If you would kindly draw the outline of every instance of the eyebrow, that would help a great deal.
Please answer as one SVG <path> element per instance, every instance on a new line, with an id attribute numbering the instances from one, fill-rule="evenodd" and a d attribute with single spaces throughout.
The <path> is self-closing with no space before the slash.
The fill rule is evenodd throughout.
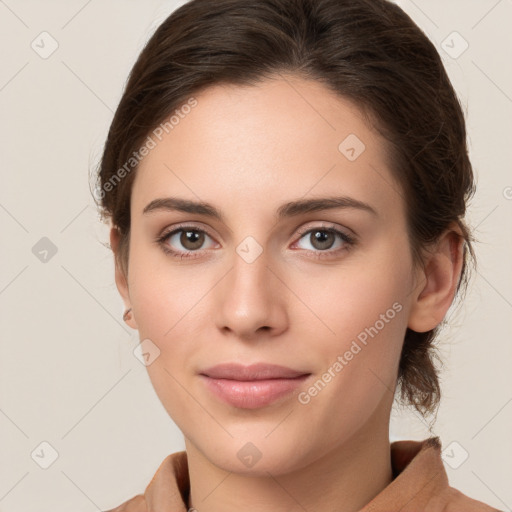
<path id="1" fill-rule="evenodd" d="M 377 211 L 368 204 L 353 198 L 346 196 L 340 196 L 336 197 L 328 197 L 296 200 L 282 204 L 277 210 L 278 219 L 288 218 L 306 213 L 321 211 L 332 209 L 356 209 L 368 212 L 377 217 L 378 215 Z M 147 214 L 158 211 L 176 211 L 207 216 L 218 220 L 224 223 L 224 216 L 222 212 L 212 205 L 208 203 L 200 201 L 195 201 L 174 197 L 166 197 L 152 200 L 143 210 L 143 214 Z"/>

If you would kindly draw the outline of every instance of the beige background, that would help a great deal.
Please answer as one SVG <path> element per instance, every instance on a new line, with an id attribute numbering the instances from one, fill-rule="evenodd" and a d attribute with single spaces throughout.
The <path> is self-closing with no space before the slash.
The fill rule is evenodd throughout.
<path id="1" fill-rule="evenodd" d="M 3 50 L 0 77 L 2 184 L 0 191 L 0 220 L 3 248 L 0 269 L 0 311 L 2 326 L 0 369 L 0 512 L 107 510 L 143 490 L 166 454 L 184 448 L 182 435 L 164 411 L 151 386 L 144 367 L 133 355 L 138 335 L 122 322 L 122 303 L 114 286 L 112 256 L 102 244 L 107 241 L 107 228 L 100 223 L 89 192 L 88 173 L 97 163 L 107 131 L 129 70 L 142 46 L 159 23 L 181 2 L 89 0 L 46 1 L 0 0 L 0 30 Z M 466 494 L 504 510 L 512 510 L 512 377 L 511 373 L 512 349 L 512 174 L 511 170 L 512 78 L 510 59 L 512 52 L 512 2 L 508 0 L 400 0 L 403 7 L 437 45 L 466 112 L 472 160 L 478 177 L 478 191 L 470 209 L 469 221 L 477 227 L 479 267 L 465 303 L 446 332 L 442 346 L 446 368 L 442 376 L 444 397 L 433 432 L 442 438 L 450 483 Z M 392 439 L 425 439 L 430 431 L 414 413 L 393 414 Z M 43 263 L 36 255 L 42 237 L 47 237 L 58 251 Z M 451 53 L 464 47 L 453 31 L 457 31 L 470 46 L 456 59 L 443 50 L 443 40 L 452 46 Z M 38 465 L 50 462 L 51 448 L 40 443 L 48 442 L 59 456 L 47 470 Z M 43 59 L 39 53 L 50 50 L 53 43 L 59 46 L 53 54 Z M 468 452 L 469 456 L 457 469 L 451 468 Z"/>

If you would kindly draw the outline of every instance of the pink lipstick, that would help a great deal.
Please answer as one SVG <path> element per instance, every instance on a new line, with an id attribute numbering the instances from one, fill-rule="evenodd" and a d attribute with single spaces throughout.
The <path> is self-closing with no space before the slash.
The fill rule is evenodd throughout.
<path id="1" fill-rule="evenodd" d="M 310 373 L 295 370 L 282 366 L 263 363 L 259 363 L 246 366 L 234 363 L 223 363 L 200 372 L 200 376 L 209 390 L 224 402 L 238 408 L 253 409 L 260 408 L 268 405 L 280 398 L 289 394 L 304 382 Z"/>

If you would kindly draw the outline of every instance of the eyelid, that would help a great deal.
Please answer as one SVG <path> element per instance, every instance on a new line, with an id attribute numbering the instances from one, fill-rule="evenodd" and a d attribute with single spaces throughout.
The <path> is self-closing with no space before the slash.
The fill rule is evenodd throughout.
<path id="1" fill-rule="evenodd" d="M 204 231 L 210 238 L 215 239 L 215 238 L 207 227 L 203 224 L 196 225 L 195 222 L 182 222 L 184 223 L 179 223 L 168 228 L 164 228 L 158 238 L 169 236 L 174 233 L 178 231 L 194 230 L 196 229 L 199 231 Z"/>
<path id="2" fill-rule="evenodd" d="M 344 228 L 333 223 L 328 221 L 314 221 L 305 226 L 301 226 L 297 231 L 297 234 L 302 235 L 313 229 L 336 229 L 342 231 L 345 229 L 352 232 L 352 230 L 348 230 L 348 228 Z"/>

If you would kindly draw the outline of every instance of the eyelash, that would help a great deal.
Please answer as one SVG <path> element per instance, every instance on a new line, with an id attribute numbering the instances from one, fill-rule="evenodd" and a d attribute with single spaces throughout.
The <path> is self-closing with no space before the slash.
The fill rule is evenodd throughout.
<path id="1" fill-rule="evenodd" d="M 313 253 L 317 259 L 329 258 L 341 252 L 350 250 L 357 242 L 356 238 L 345 233 L 331 226 L 319 226 L 298 231 L 301 240 L 306 235 L 315 232 L 320 231 L 328 233 L 333 233 L 341 238 L 345 245 L 341 248 L 334 250 L 303 250 L 309 253 Z M 200 253 L 200 250 L 194 251 L 177 251 L 170 249 L 166 241 L 174 234 L 184 231 L 192 231 L 196 233 L 203 233 L 213 238 L 206 230 L 192 225 L 177 225 L 173 230 L 164 233 L 155 240 L 160 245 L 164 252 L 174 258 L 181 259 L 193 259 L 200 256 L 193 253 Z"/>

